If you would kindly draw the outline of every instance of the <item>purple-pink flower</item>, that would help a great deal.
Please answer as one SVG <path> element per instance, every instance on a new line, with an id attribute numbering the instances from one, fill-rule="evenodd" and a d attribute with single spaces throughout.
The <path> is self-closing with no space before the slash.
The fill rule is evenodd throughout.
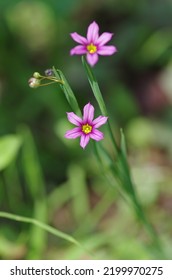
<path id="1" fill-rule="evenodd" d="M 87 32 L 87 38 L 84 37 L 75 32 L 70 34 L 73 40 L 80 44 L 79 45 L 71 49 L 70 54 L 73 55 L 81 55 L 86 54 L 87 62 L 92 66 L 93 66 L 97 63 L 98 59 L 98 55 L 108 56 L 114 54 L 117 50 L 115 46 L 110 45 L 106 46 L 106 43 L 110 41 L 113 35 L 112 33 L 106 32 L 102 33 L 99 37 L 99 28 L 98 24 L 94 21 L 89 26 Z"/>
<path id="2" fill-rule="evenodd" d="M 95 140 L 95 141 L 99 141 L 103 139 L 104 137 L 103 133 L 96 128 L 100 128 L 99 127 L 107 122 L 108 117 L 102 116 L 100 116 L 95 119 L 94 118 L 94 107 L 89 103 L 84 106 L 83 113 L 83 119 L 82 119 L 72 112 L 67 113 L 67 117 L 69 121 L 73 124 L 77 126 L 77 127 L 67 131 L 65 134 L 65 138 L 74 139 L 78 137 L 82 137 L 80 139 L 80 146 L 84 149 L 88 143 L 90 139 L 91 138 Z"/>

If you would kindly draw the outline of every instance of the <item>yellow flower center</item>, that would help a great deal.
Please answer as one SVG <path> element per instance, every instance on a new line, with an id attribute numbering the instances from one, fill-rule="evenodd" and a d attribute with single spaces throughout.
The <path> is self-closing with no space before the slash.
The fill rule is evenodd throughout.
<path id="1" fill-rule="evenodd" d="M 85 134 L 89 134 L 92 130 L 92 126 L 91 126 L 87 124 L 86 124 L 82 126 L 82 130 Z"/>
<path id="2" fill-rule="evenodd" d="M 91 44 L 87 46 L 87 49 L 90 54 L 94 54 L 97 50 L 97 47 L 91 43 Z"/>

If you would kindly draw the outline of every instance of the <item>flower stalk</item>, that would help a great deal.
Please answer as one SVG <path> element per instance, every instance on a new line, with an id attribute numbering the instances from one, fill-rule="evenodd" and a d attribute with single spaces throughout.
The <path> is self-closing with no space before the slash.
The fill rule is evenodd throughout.
<path id="1" fill-rule="evenodd" d="M 86 61 L 85 57 L 83 55 L 82 57 L 82 63 L 86 72 L 87 77 L 93 93 L 98 104 L 101 112 L 103 115 L 108 116 L 108 114 L 106 106 L 101 92 L 97 81 L 90 66 L 89 65 Z M 116 155 L 118 152 L 118 147 L 116 143 L 115 138 L 114 138 L 110 123 L 109 119 L 107 123 L 108 127 L 108 131 L 112 142 L 115 150 Z"/>
<path id="2" fill-rule="evenodd" d="M 36 72 L 33 73 L 33 77 L 31 77 L 28 81 L 29 86 L 32 88 L 36 88 L 42 86 L 46 86 L 54 83 L 58 83 L 63 84 L 63 80 L 58 79 L 52 75 L 50 75 L 46 74 L 46 69 L 45 74 L 45 76 L 41 75 L 40 73 Z M 49 72 L 47 72 L 48 73 L 50 73 L 50 70 L 52 69 L 48 69 Z M 48 80 L 48 82 L 46 82 L 44 81 Z M 43 81 L 44 83 L 41 82 Z"/>

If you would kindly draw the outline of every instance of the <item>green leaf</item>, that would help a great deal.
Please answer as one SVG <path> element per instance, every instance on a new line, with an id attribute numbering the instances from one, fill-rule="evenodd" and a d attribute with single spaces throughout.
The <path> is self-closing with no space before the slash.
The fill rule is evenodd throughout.
<path id="1" fill-rule="evenodd" d="M 120 130 L 121 137 L 121 141 L 120 145 L 122 153 L 125 159 L 127 159 L 127 154 L 126 143 L 124 134 L 122 128 Z"/>
<path id="2" fill-rule="evenodd" d="M 0 170 L 2 170 L 6 168 L 15 158 L 21 145 L 21 141 L 22 142 L 20 137 L 15 135 L 8 135 L 0 138 Z"/>
<path id="3" fill-rule="evenodd" d="M 44 178 L 42 170 L 33 136 L 27 126 L 22 126 L 19 131 L 23 139 L 23 144 L 21 153 L 22 159 L 23 172 L 26 183 L 27 188 L 31 195 L 34 204 L 33 209 L 33 216 L 35 219 L 45 223 L 47 222 L 47 212 L 46 197 L 46 193 L 45 189 L 46 189 Z M 46 232 L 42 228 L 38 227 L 33 223 L 30 232 L 30 247 L 28 251 L 28 258 L 40 258 L 45 248 L 47 237 Z"/>
<path id="4" fill-rule="evenodd" d="M 71 88 L 62 72 L 60 70 L 56 69 L 53 66 L 54 75 L 55 75 L 57 79 L 59 79 L 63 81 L 63 85 L 62 83 L 59 83 L 60 86 L 69 104 L 72 109 L 76 114 L 81 116 L 81 112 L 76 98 Z"/>
<path id="5" fill-rule="evenodd" d="M 27 217 L 17 215 L 5 212 L 0 212 L 0 217 L 12 220 L 19 222 L 28 223 L 36 226 L 54 235 L 55 236 L 63 239 L 78 246 L 83 250 L 91 255 L 91 253 L 85 248 L 74 238 L 70 235 L 63 232 L 38 220 Z"/>
<path id="6" fill-rule="evenodd" d="M 104 116 L 108 116 L 105 104 L 103 99 L 102 94 L 99 87 L 98 83 L 95 77 L 91 68 L 86 61 L 84 56 L 82 56 L 82 61 L 85 71 L 86 71 L 88 80 L 92 89 L 94 95 L 100 108 L 101 112 Z"/>

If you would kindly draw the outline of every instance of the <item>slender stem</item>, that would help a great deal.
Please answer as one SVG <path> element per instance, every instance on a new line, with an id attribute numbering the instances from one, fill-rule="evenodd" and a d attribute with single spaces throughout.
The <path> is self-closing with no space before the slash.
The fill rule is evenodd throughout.
<path id="1" fill-rule="evenodd" d="M 35 219 L 30 218 L 17 215 L 5 212 L 0 211 L 0 217 L 3 218 L 4 218 L 17 221 L 17 222 L 21 222 L 28 223 L 34 225 L 35 225 L 52 234 L 56 236 L 57 237 L 64 239 L 67 241 L 76 245 L 80 248 L 85 251 L 90 255 L 93 256 L 93 254 L 89 252 L 88 251 L 88 250 L 83 247 L 76 239 L 69 235 L 54 228 L 42 222 Z"/>
<path id="2" fill-rule="evenodd" d="M 97 81 L 93 72 L 90 67 L 86 61 L 84 56 L 82 56 L 82 62 L 85 70 L 87 74 L 88 80 L 92 89 L 94 95 L 99 106 L 101 112 L 104 116 L 108 116 L 108 112 L 106 106 L 101 92 Z M 111 140 L 115 149 L 116 154 L 118 154 L 118 147 L 115 139 L 113 134 L 109 119 L 108 120 L 107 125 L 108 123 L 108 129 Z"/>
<path id="3" fill-rule="evenodd" d="M 49 84 L 57 83 L 57 81 L 52 81 L 47 83 L 41 84 L 40 83 L 39 87 L 44 86 L 51 85 Z"/>
<path id="4" fill-rule="evenodd" d="M 63 84 L 64 83 L 63 80 L 60 80 L 55 77 L 51 76 L 44 76 L 40 75 L 40 81 L 45 80 L 49 80 Z"/>

